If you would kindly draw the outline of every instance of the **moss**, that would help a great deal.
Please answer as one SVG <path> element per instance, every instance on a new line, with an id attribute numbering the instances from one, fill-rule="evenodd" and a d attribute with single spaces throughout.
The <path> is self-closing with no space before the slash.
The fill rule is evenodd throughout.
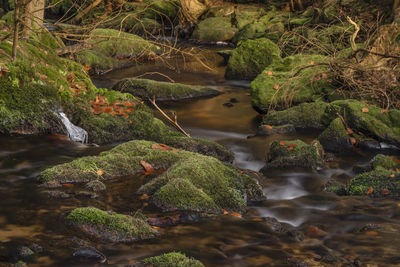
<path id="1" fill-rule="evenodd" d="M 143 99 L 151 98 L 155 97 L 158 101 L 169 100 L 179 100 L 204 96 L 214 96 L 220 93 L 216 90 L 211 88 L 206 87 L 202 87 L 192 86 L 176 83 L 161 82 L 145 79 L 130 78 L 119 81 L 112 89 L 123 92 L 127 92 L 135 96 L 139 97 Z"/>
<path id="2" fill-rule="evenodd" d="M 264 9 L 256 7 L 248 6 L 239 6 L 234 14 L 234 20 L 236 25 L 239 30 L 241 30 L 247 25 L 251 24 L 260 17 L 265 14 L 265 13 Z"/>
<path id="3" fill-rule="evenodd" d="M 323 120 L 325 113 L 326 108 L 328 107 L 328 103 L 317 101 L 319 102 L 305 103 L 301 104 L 282 111 L 273 111 L 267 114 L 263 119 L 263 124 L 276 125 L 282 125 L 289 124 L 293 125 L 297 128 L 305 128 L 324 129 L 325 127 Z"/>
<path id="4" fill-rule="evenodd" d="M 204 20 L 199 23 L 196 27 L 191 37 L 193 39 L 197 40 L 201 42 L 207 42 L 230 41 L 235 35 L 238 30 L 234 27 L 232 25 L 229 18 L 219 17 L 212 17 Z"/>
<path id="5" fill-rule="evenodd" d="M 164 210 L 183 210 L 200 211 L 217 213 L 226 210 L 243 211 L 246 205 L 246 201 L 257 201 L 263 199 L 263 194 L 260 187 L 255 179 L 243 174 L 214 158 L 186 151 L 176 149 L 165 151 L 153 148 L 154 143 L 146 141 L 129 141 L 97 156 L 84 157 L 65 164 L 55 166 L 46 170 L 38 177 L 38 181 L 43 182 L 55 181 L 61 183 L 73 183 L 112 179 L 118 177 L 137 174 L 144 171 L 140 161 L 144 161 L 152 165 L 154 169 L 167 170 L 163 174 L 141 187 L 137 193 L 152 195 L 153 203 Z"/>
<path id="6" fill-rule="evenodd" d="M 378 167 L 381 167 L 388 170 L 395 170 L 400 168 L 400 164 L 396 157 L 383 155 L 381 154 L 379 154 L 375 156 L 370 163 L 370 168 L 375 169 Z"/>
<path id="7" fill-rule="evenodd" d="M 319 142 L 314 142 L 309 145 L 300 140 L 294 140 L 290 141 L 275 141 L 271 143 L 269 151 L 269 161 L 267 162 L 266 169 L 277 168 L 298 167 L 302 167 L 316 169 L 324 166 L 322 157 L 323 151 Z"/>
<path id="8" fill-rule="evenodd" d="M 299 55 L 287 57 L 280 61 L 276 60 L 263 71 L 251 84 L 252 105 L 258 111 L 262 113 L 267 112 L 270 108 L 275 109 L 281 109 L 289 106 L 293 104 L 297 104 L 314 100 L 316 96 L 323 96 L 322 99 L 328 95 L 334 90 L 329 79 L 328 74 L 328 67 L 324 65 L 320 65 L 328 62 L 329 58 L 319 55 L 305 55 L 299 54 Z M 317 67 L 306 67 L 314 64 Z"/>
<path id="9" fill-rule="evenodd" d="M 368 105 L 361 101 L 351 100 L 340 100 L 332 102 L 326 113 L 326 120 L 332 120 L 338 111 L 346 120 L 350 128 L 364 134 L 365 136 L 375 138 L 375 139 L 399 146 L 400 144 L 400 112 L 397 110 L 390 110 L 387 112 L 382 112 L 382 109 L 372 105 Z"/>
<path id="10" fill-rule="evenodd" d="M 343 123 L 340 118 L 337 118 L 331 122 L 329 126 L 318 138 L 320 142 L 326 150 L 334 152 L 342 152 L 347 149 L 351 149 L 352 147 L 349 136 Z"/>
<path id="11" fill-rule="evenodd" d="M 280 55 L 281 53 L 277 45 L 270 40 L 265 38 L 260 38 L 262 39 L 244 41 L 239 43 L 237 48 L 233 50 L 232 55 L 229 59 L 226 71 L 225 76 L 230 79 L 252 79 L 258 75 L 262 70 L 271 64 L 271 63 L 280 59 Z"/>
<path id="12" fill-rule="evenodd" d="M 141 219 L 128 216 L 123 214 L 111 213 L 92 207 L 87 207 L 83 208 L 78 208 L 71 211 L 66 217 L 66 223 L 79 228 L 87 234 L 97 238 L 100 238 L 106 241 L 115 242 L 129 242 L 157 237 L 157 232 L 148 223 Z"/>
<path id="13" fill-rule="evenodd" d="M 137 10 L 142 13 L 140 17 L 145 18 L 155 19 L 161 21 L 167 19 L 173 22 L 176 18 L 177 20 L 178 13 L 180 9 L 180 2 L 177 0 L 163 1 L 165 0 L 149 0 L 145 1 L 146 6 L 141 10 Z"/>
<path id="14" fill-rule="evenodd" d="M 105 191 L 106 189 L 106 188 L 105 184 L 98 180 L 94 180 L 89 182 L 85 185 L 85 188 L 89 190 L 94 192 Z"/>
<path id="15" fill-rule="evenodd" d="M 170 252 L 172 253 L 167 253 L 162 255 L 144 259 L 142 263 L 147 266 L 162 267 L 168 266 L 173 267 L 204 267 L 204 265 L 199 261 L 192 258 L 190 258 L 179 252 Z"/>

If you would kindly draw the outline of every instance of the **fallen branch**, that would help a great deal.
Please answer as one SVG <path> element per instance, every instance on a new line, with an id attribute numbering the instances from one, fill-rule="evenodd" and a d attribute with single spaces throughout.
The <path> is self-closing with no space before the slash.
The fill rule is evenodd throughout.
<path id="1" fill-rule="evenodd" d="M 177 119 L 176 114 L 174 120 L 169 117 L 156 103 L 155 97 L 152 98 L 154 99 L 148 98 L 148 99 L 153 106 L 163 115 L 163 117 L 167 119 L 175 128 L 186 136 L 188 137 L 192 137 L 177 123 Z"/>
<path id="2" fill-rule="evenodd" d="M 350 43 L 353 51 L 356 51 L 357 50 L 357 46 L 355 40 L 357 36 L 359 31 L 360 31 L 360 29 L 359 25 L 352 20 L 349 16 L 345 17 L 347 18 L 348 22 L 352 24 L 355 28 L 355 31 L 352 36 L 350 40 Z"/>

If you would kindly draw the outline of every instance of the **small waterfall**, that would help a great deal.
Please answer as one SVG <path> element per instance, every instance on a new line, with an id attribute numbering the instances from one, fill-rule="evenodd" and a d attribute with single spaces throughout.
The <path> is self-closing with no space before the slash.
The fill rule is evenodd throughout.
<path id="1" fill-rule="evenodd" d="M 80 142 L 84 144 L 88 142 L 88 135 L 87 131 L 71 123 L 71 122 L 65 114 L 64 112 L 59 111 L 55 113 L 61 120 L 65 127 L 67 131 L 69 140 L 76 142 Z"/>

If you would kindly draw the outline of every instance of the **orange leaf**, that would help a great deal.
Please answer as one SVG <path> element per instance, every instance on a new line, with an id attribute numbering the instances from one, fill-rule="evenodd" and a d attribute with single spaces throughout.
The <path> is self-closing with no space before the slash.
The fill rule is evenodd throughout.
<path id="1" fill-rule="evenodd" d="M 364 233 L 368 236 L 376 236 L 379 234 L 377 232 L 373 231 L 368 231 Z"/>
<path id="2" fill-rule="evenodd" d="M 286 142 L 282 141 L 279 143 L 281 146 L 285 146 L 286 144 Z"/>
<path id="3" fill-rule="evenodd" d="M 133 125 L 133 121 L 131 120 L 128 122 L 132 125 Z"/>
<path id="4" fill-rule="evenodd" d="M 348 135 L 352 135 L 354 133 L 352 129 L 350 128 L 346 128 L 346 131 Z"/>
<path id="5" fill-rule="evenodd" d="M 150 175 L 155 173 L 155 171 L 152 165 L 142 160 L 141 159 L 140 163 L 142 167 L 143 167 L 145 171 L 144 172 L 145 175 Z"/>
<path id="6" fill-rule="evenodd" d="M 150 203 L 144 202 L 143 203 L 143 207 L 147 207 L 149 204 Z"/>
<path id="7" fill-rule="evenodd" d="M 272 129 L 273 127 L 270 125 L 264 125 L 264 127 L 268 129 Z"/>
<path id="8" fill-rule="evenodd" d="M 150 197 L 146 194 L 144 194 L 140 196 L 140 199 L 143 200 L 147 199 Z"/>
<path id="9" fill-rule="evenodd" d="M 400 169 L 398 168 L 396 168 L 396 172 L 400 172 Z"/>
<path id="10" fill-rule="evenodd" d="M 310 65 L 315 65 L 315 61 L 313 59 L 310 63 Z"/>
<path id="11" fill-rule="evenodd" d="M 129 101 L 124 101 L 122 104 L 126 107 L 134 107 L 137 105 Z"/>
<path id="12" fill-rule="evenodd" d="M 223 214 L 226 215 L 229 213 L 225 210 L 223 210 Z"/>
<path id="13" fill-rule="evenodd" d="M 253 218 L 252 221 L 257 222 L 262 222 L 263 220 L 264 219 L 259 217 L 257 218 Z"/>
<path id="14" fill-rule="evenodd" d="M 327 79 L 328 77 L 329 76 L 325 73 L 323 73 L 322 76 L 323 79 Z"/>
<path id="15" fill-rule="evenodd" d="M 266 71 L 265 74 L 267 74 L 269 76 L 273 76 L 273 73 L 270 71 Z"/>
<path id="16" fill-rule="evenodd" d="M 357 142 L 355 138 L 354 137 L 350 137 L 350 141 L 352 145 L 355 145 Z"/>
<path id="17" fill-rule="evenodd" d="M 312 237 L 320 237 L 326 235 L 326 232 L 315 226 L 312 226 L 312 225 L 308 227 L 305 233 L 307 236 Z"/>
<path id="18" fill-rule="evenodd" d="M 391 173 L 390 178 L 395 178 L 395 174 L 392 174 Z"/>
<path id="19" fill-rule="evenodd" d="M 369 111 L 369 109 L 367 108 L 362 108 L 362 112 L 364 113 L 368 113 Z"/>
<path id="20" fill-rule="evenodd" d="M 383 109 L 382 108 L 381 113 L 388 113 L 390 111 L 387 109 Z"/>
<path id="21" fill-rule="evenodd" d="M 383 189 L 382 191 L 381 189 L 381 194 L 384 196 L 388 195 L 390 192 L 388 189 Z"/>
<path id="22" fill-rule="evenodd" d="M 365 193 L 368 195 L 372 194 L 374 190 L 372 186 L 371 186 L 367 192 Z"/>
<path id="23" fill-rule="evenodd" d="M 400 160 L 395 157 L 392 158 L 392 159 L 395 163 L 400 164 Z"/>
<path id="24" fill-rule="evenodd" d="M 66 183 L 68 184 L 62 184 L 63 187 L 67 187 L 71 188 L 74 187 L 74 184 Z"/>
<path id="25" fill-rule="evenodd" d="M 152 228 L 156 230 L 160 230 L 162 228 L 155 226 L 151 226 Z"/>
<path id="26" fill-rule="evenodd" d="M 274 84 L 273 89 L 278 90 L 279 89 L 279 85 L 278 84 Z"/>
<path id="27" fill-rule="evenodd" d="M 152 147 L 152 149 L 157 149 L 163 151 L 169 151 L 173 150 L 172 148 L 164 144 L 153 144 Z"/>
<path id="28" fill-rule="evenodd" d="M 130 113 L 134 112 L 135 109 L 133 108 L 129 108 L 127 109 L 124 110 L 128 113 Z"/>
<path id="29" fill-rule="evenodd" d="M 232 212 L 231 214 L 230 212 L 230 215 L 235 217 L 242 218 L 242 215 L 240 213 L 236 212 Z"/>
<path id="30" fill-rule="evenodd" d="M 290 146 L 286 148 L 288 149 L 286 150 L 290 151 L 294 149 L 295 148 Z"/>
<path id="31" fill-rule="evenodd" d="M 97 171 L 97 173 L 100 177 L 101 176 L 104 174 L 104 171 L 100 169 Z"/>

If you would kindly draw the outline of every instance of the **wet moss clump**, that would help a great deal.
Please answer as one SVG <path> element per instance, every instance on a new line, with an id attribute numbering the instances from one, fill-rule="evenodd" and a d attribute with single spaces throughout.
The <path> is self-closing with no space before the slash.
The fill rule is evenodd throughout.
<path id="1" fill-rule="evenodd" d="M 328 75 L 328 65 L 322 65 L 328 62 L 330 58 L 319 55 L 306 55 L 298 54 L 298 55 L 287 57 L 282 60 L 276 60 L 270 65 L 263 70 L 251 84 L 251 89 L 252 105 L 259 113 L 265 113 L 269 110 L 278 109 L 282 109 L 305 102 L 310 102 L 314 100 L 327 98 L 333 92 L 333 88 Z"/>
<path id="2" fill-rule="evenodd" d="M 196 27 L 191 37 L 191 38 L 201 42 L 209 43 L 221 41 L 230 41 L 234 37 L 238 30 L 238 29 L 232 26 L 230 19 L 225 17 L 210 17 L 200 22 Z"/>
<path id="3" fill-rule="evenodd" d="M 329 151 L 336 152 L 342 152 L 353 147 L 350 141 L 350 138 L 342 121 L 340 118 L 335 118 L 330 124 L 326 130 L 322 132 L 318 139 L 324 148 Z"/>
<path id="4" fill-rule="evenodd" d="M 38 178 L 39 182 L 77 183 L 98 180 L 106 180 L 124 176 L 133 175 L 143 172 L 143 162 L 149 163 L 155 170 L 166 170 L 163 174 L 153 179 L 139 189 L 137 194 L 146 194 L 151 196 L 150 200 L 157 206 L 165 211 L 178 210 L 184 210 L 214 213 L 220 213 L 224 210 L 236 211 L 240 212 L 244 210 L 248 201 L 258 201 L 264 198 L 263 193 L 256 179 L 244 174 L 232 167 L 221 162 L 215 158 L 172 148 L 166 150 L 160 149 L 157 143 L 146 141 L 129 141 L 97 156 L 92 156 L 80 158 L 68 163 L 55 166 L 44 171 Z"/>
<path id="5" fill-rule="evenodd" d="M 190 258 L 179 252 L 170 252 L 172 253 L 167 253 L 162 255 L 144 259 L 142 262 L 145 266 L 163 267 L 167 266 L 180 267 L 204 267 L 204 265 L 199 261 L 195 259 L 191 258 Z"/>
<path id="6" fill-rule="evenodd" d="M 250 80 L 256 77 L 263 70 L 273 62 L 278 60 L 279 62 L 281 53 L 279 47 L 275 43 L 270 40 L 266 38 L 262 38 L 255 40 L 248 40 L 239 42 L 237 48 L 233 50 L 232 54 L 229 59 L 225 75 L 226 78 L 233 79 L 241 79 Z"/>
<path id="7" fill-rule="evenodd" d="M 290 141 L 275 141 L 271 143 L 270 147 L 269 156 L 269 160 L 264 168 L 264 171 L 271 169 L 293 167 L 299 167 L 315 169 L 321 168 L 325 166 L 323 160 L 323 149 L 321 145 L 318 141 L 315 141 L 310 144 L 307 144 L 300 140 L 294 140 Z"/>
<path id="8" fill-rule="evenodd" d="M 71 211 L 65 218 L 67 224 L 78 228 L 82 231 L 91 236 L 109 242 L 131 242 L 141 240 L 155 238 L 158 234 L 158 232 L 152 228 L 149 224 L 142 219 L 125 215 L 105 211 L 92 207 L 86 207 L 82 208 L 77 208 Z"/>
<path id="9" fill-rule="evenodd" d="M 201 97 L 208 96 L 214 96 L 220 93 L 216 90 L 211 88 L 205 87 L 192 86 L 176 83 L 162 82 L 145 79 L 133 78 L 129 78 L 119 81 L 112 89 L 123 92 L 127 92 L 137 97 L 144 99 L 152 98 L 155 97 L 155 99 L 160 101 L 169 100 L 181 100 L 191 98 Z"/>

